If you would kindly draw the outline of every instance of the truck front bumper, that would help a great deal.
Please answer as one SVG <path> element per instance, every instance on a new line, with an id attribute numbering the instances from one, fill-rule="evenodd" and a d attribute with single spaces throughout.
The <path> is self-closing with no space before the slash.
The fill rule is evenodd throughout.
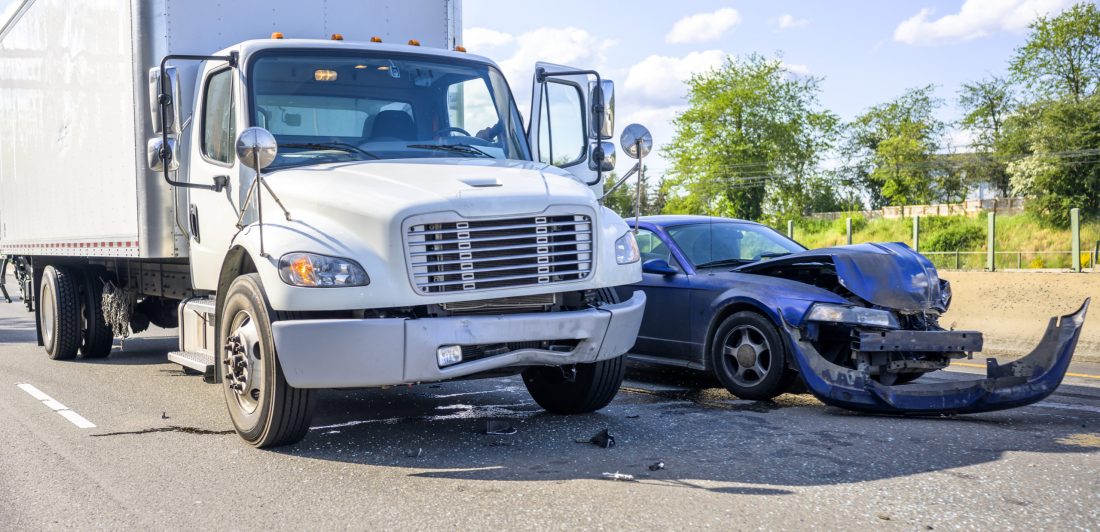
<path id="1" fill-rule="evenodd" d="M 606 360 L 626 353 L 634 344 L 639 331 L 646 299 L 644 292 L 636 291 L 628 301 L 579 311 L 415 319 L 395 318 L 280 321 L 271 325 L 281 368 L 288 383 L 297 388 L 355 388 L 447 380 L 502 368 L 543 365 L 557 366 Z M 547 341 L 572 346 L 570 351 L 521 348 L 440 368 L 437 361 L 437 350 L 443 346 L 486 346 Z"/>

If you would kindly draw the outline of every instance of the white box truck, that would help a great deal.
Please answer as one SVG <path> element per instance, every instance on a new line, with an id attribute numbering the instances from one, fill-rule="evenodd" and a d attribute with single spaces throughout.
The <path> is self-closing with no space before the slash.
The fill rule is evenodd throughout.
<path id="1" fill-rule="evenodd" d="M 0 24 L 0 253 L 13 259 L 23 298 L 37 317 L 39 342 L 52 359 L 108 357 L 114 338 L 154 325 L 179 328 L 179 349 L 168 358 L 221 384 L 233 425 L 248 444 L 265 447 L 299 441 L 308 431 L 315 389 L 382 386 L 521 373 L 533 398 L 548 411 L 566 414 L 594 411 L 609 403 L 623 380 L 623 355 L 635 342 L 645 301 L 640 291 L 624 302 L 610 288 L 640 281 L 637 247 L 626 223 L 598 201 L 604 173 L 613 166 L 613 85 L 594 72 L 545 64 L 536 65 L 529 127 L 525 129 L 507 83 L 496 64 L 461 47 L 460 0 L 361 1 L 21 0 L 13 16 Z"/>

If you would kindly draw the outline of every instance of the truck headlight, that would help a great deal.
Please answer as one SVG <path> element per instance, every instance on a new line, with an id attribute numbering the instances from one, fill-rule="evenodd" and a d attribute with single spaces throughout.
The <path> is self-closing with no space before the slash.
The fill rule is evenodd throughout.
<path id="1" fill-rule="evenodd" d="M 896 317 L 892 313 L 883 310 L 860 307 L 820 303 L 816 303 L 805 316 L 807 321 L 827 322 L 888 328 L 900 328 Z"/>
<path id="2" fill-rule="evenodd" d="M 341 287 L 364 286 L 369 284 L 369 277 L 363 268 L 353 260 L 310 253 L 295 252 L 286 254 L 280 258 L 279 264 L 280 278 L 289 285 L 304 287 Z"/>
<path id="3" fill-rule="evenodd" d="M 616 262 L 621 265 L 634 263 L 640 261 L 640 252 L 633 231 L 629 231 L 615 241 L 615 246 Z"/>

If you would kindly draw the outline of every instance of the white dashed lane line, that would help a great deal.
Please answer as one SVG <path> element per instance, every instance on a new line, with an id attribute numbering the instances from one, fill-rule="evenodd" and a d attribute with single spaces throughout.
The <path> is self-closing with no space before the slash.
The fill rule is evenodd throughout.
<path id="1" fill-rule="evenodd" d="M 26 383 L 20 383 L 16 385 L 24 391 L 49 408 L 57 412 L 63 417 L 79 428 L 83 429 L 96 427 L 96 425 L 46 394 L 34 386 Z"/>

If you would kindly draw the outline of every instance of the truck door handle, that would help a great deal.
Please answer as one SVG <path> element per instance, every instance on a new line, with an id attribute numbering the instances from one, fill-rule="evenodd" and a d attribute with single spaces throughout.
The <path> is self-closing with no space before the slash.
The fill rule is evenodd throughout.
<path id="1" fill-rule="evenodd" d="M 229 175 L 220 175 L 213 178 L 214 184 L 212 190 L 216 192 L 220 192 L 225 189 L 228 185 L 229 179 Z"/>
<path id="2" fill-rule="evenodd" d="M 189 226 L 191 236 L 195 241 L 197 243 L 201 243 L 199 224 L 199 214 L 196 205 L 191 204 L 189 210 Z"/>

